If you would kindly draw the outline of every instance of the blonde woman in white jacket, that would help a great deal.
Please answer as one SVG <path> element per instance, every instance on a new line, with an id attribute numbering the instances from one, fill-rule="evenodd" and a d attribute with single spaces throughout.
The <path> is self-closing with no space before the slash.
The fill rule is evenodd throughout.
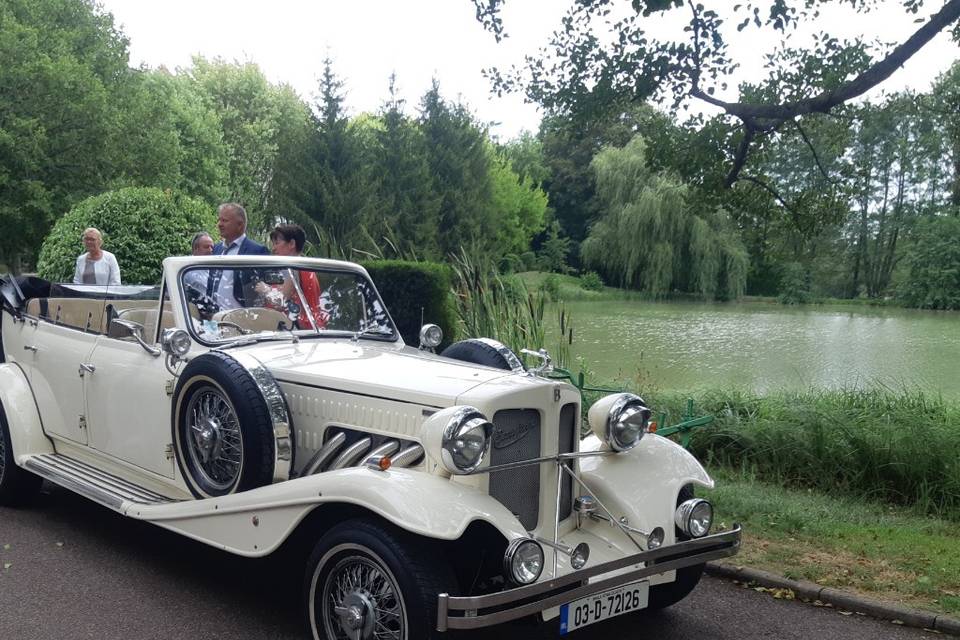
<path id="1" fill-rule="evenodd" d="M 102 249 L 102 235 L 98 229 L 90 227 L 84 230 L 82 240 L 86 252 L 77 257 L 73 284 L 121 285 L 120 269 L 114 254 Z"/>

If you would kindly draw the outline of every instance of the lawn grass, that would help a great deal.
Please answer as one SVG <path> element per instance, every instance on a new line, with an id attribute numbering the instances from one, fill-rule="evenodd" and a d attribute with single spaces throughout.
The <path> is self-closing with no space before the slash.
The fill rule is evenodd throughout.
<path id="1" fill-rule="evenodd" d="M 508 277 L 517 278 L 530 290 L 537 290 L 543 287 L 548 277 L 555 280 L 557 284 L 556 294 L 552 296 L 555 301 L 568 301 L 637 300 L 683 300 L 702 301 L 701 297 L 690 294 L 673 294 L 665 296 L 656 297 L 637 291 L 607 286 L 598 291 L 583 288 L 579 277 L 565 274 L 553 274 L 545 272 L 532 271 L 518 273 Z"/>
<path id="2" fill-rule="evenodd" d="M 736 565 L 767 570 L 794 579 L 811 581 L 820 585 L 858 592 L 872 598 L 954 616 L 960 616 L 960 537 L 957 523 L 926 516 L 914 509 L 893 506 L 840 495 L 829 495 L 820 491 L 788 489 L 759 481 L 750 474 L 723 467 L 711 467 L 710 471 L 717 483 L 715 490 L 700 492 L 714 503 L 718 519 L 727 525 L 738 521 L 744 528 L 744 543 L 740 554 L 727 562 Z"/>

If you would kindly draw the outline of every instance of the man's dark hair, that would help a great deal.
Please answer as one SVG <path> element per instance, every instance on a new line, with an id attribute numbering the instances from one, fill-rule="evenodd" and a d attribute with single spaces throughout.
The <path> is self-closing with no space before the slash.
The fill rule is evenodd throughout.
<path id="1" fill-rule="evenodd" d="M 296 224 L 282 224 L 277 226 L 270 234 L 270 240 L 276 242 L 277 238 L 281 238 L 287 242 L 293 240 L 295 244 L 295 248 L 298 253 L 302 252 L 305 242 L 305 233 L 302 227 Z"/>

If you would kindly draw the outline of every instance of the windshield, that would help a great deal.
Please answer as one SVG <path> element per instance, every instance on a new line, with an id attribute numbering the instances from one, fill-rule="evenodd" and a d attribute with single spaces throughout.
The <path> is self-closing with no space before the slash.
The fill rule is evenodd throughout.
<path id="1" fill-rule="evenodd" d="M 393 341 L 398 336 L 383 304 L 372 285 L 365 277 L 357 273 L 296 267 L 237 266 L 216 269 L 207 266 L 186 268 L 180 274 L 180 287 L 192 320 L 190 329 L 199 340 L 210 344 L 246 338 L 263 339 L 315 336 L 337 336 L 360 334 L 365 337 Z"/>

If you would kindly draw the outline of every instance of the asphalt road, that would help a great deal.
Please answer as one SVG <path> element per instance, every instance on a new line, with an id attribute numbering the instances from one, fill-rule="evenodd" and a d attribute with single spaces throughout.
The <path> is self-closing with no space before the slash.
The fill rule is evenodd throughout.
<path id="1" fill-rule="evenodd" d="M 130 520 L 71 493 L 47 485 L 37 505 L 25 510 L 0 509 L 0 639 L 35 640 L 255 639 L 300 640 L 305 638 L 298 606 L 298 584 L 268 560 L 250 560 L 232 556 L 145 523 Z M 571 640 L 650 639 L 693 640 L 812 639 L 889 640 L 933 638 L 934 634 L 798 602 L 782 600 L 706 576 L 692 596 L 670 609 L 636 618 L 600 623 L 570 635 Z M 467 636 L 471 638 L 504 640 L 557 637 L 557 622 L 538 628 L 518 623 Z"/>

